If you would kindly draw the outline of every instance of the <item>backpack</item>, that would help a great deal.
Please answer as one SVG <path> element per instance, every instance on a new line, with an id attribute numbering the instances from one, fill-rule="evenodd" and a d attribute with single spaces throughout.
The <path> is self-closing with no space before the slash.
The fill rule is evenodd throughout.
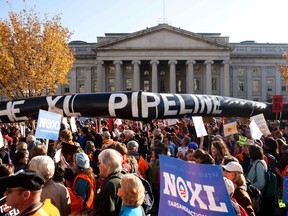
<path id="1" fill-rule="evenodd" d="M 271 197 L 275 195 L 276 194 L 277 186 L 277 178 L 275 173 L 274 172 L 274 168 L 272 165 L 272 161 L 273 159 L 276 160 L 272 155 L 268 154 L 266 155 L 268 162 L 267 167 L 268 167 L 266 172 L 265 173 L 265 186 L 262 190 L 262 192 L 263 196 L 267 197 Z"/>
<path id="2" fill-rule="evenodd" d="M 154 202 L 154 196 L 152 188 L 150 182 L 138 175 L 136 174 L 138 173 L 131 173 L 138 177 L 141 181 L 143 185 L 145 190 L 144 193 L 145 193 L 144 198 L 144 203 L 143 201 L 142 207 L 145 213 L 148 214 L 151 210 L 153 206 Z M 125 175 L 127 172 L 128 174 L 127 170 L 124 169 L 120 172 Z"/>
<path id="3" fill-rule="evenodd" d="M 252 185 L 249 179 L 246 179 L 246 190 L 250 197 L 252 203 L 252 207 L 253 207 L 255 213 L 258 214 L 260 211 L 262 200 L 262 193 L 259 189 Z"/>
<path id="4" fill-rule="evenodd" d="M 238 206 L 240 212 L 240 216 L 248 216 L 248 214 L 246 210 L 239 204 L 238 203 L 236 199 L 235 198 L 231 198 L 232 204 L 233 207 L 233 203 L 237 205 L 235 206 Z M 238 214 L 239 214 L 239 212 L 235 212 Z"/>
<path id="5" fill-rule="evenodd" d="M 69 193 L 71 201 L 70 207 L 71 209 L 71 214 L 80 213 L 83 209 L 83 202 L 84 202 L 82 197 L 73 192 L 71 188 L 70 187 L 66 187 Z"/>

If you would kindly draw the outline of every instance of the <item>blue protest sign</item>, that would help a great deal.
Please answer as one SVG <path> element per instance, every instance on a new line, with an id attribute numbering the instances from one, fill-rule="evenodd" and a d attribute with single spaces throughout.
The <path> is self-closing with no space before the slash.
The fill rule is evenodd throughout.
<path id="1" fill-rule="evenodd" d="M 190 215 L 228 216 L 235 215 L 223 178 L 222 171 L 222 167 L 218 165 L 199 164 L 195 164 L 170 157 L 160 155 L 160 198 L 159 215 L 167 215 L 171 216 L 184 215 Z"/>
<path id="2" fill-rule="evenodd" d="M 284 176 L 283 179 L 283 192 L 282 197 L 283 203 L 284 203 L 288 204 L 288 176 Z"/>
<path id="3" fill-rule="evenodd" d="M 37 124 L 36 132 L 35 134 L 36 138 L 42 138 L 46 139 L 57 140 L 58 138 L 60 128 L 61 124 L 62 116 L 56 113 L 40 110 L 39 113 Z"/>

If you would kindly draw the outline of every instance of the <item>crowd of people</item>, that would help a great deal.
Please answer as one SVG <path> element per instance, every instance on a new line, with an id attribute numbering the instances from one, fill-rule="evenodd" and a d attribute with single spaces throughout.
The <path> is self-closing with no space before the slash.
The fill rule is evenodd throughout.
<path id="1" fill-rule="evenodd" d="M 157 215 L 159 207 L 160 196 L 159 155 L 162 154 L 192 163 L 222 165 L 226 185 L 237 216 L 244 212 L 248 215 L 275 215 L 281 199 L 283 187 L 283 177 L 288 176 L 288 132 L 278 124 L 267 122 L 272 135 L 258 139 L 253 139 L 249 128 L 249 121 L 245 124 L 237 122 L 238 133 L 224 138 L 223 129 L 224 120 L 212 118 L 210 122 L 205 124 L 208 136 L 197 138 L 196 131 L 191 118 L 178 119 L 174 124 L 169 124 L 164 120 L 154 120 L 148 123 L 124 120 L 97 120 L 88 118 L 84 121 L 76 120 L 77 132 L 72 132 L 68 124 L 62 124 L 58 140 L 45 144 L 44 140 L 36 139 L 35 134 L 35 128 L 29 123 L 23 135 L 17 123 L 2 124 L 1 131 L 3 138 L 4 145 L 0 150 L 0 198 L 6 195 L 7 205 L 19 210 L 22 216 L 28 212 L 47 211 L 47 215 L 143 215 L 148 214 Z M 153 207 L 147 213 L 143 207 L 145 189 L 140 178 L 146 179 L 150 183 L 154 197 Z M 263 193 L 267 183 L 265 172 L 269 169 L 277 176 L 277 189 L 274 194 L 267 196 Z M 252 196 L 247 192 L 248 183 L 263 192 L 260 209 L 255 209 Z M 28 181 L 16 181 L 19 176 Z M 282 208 L 282 214 L 286 216 L 286 208 Z M 239 136 L 245 137 L 245 141 L 240 142 Z M 33 198 L 36 202 L 28 202 Z M 21 199 L 13 197 L 18 195 Z"/>

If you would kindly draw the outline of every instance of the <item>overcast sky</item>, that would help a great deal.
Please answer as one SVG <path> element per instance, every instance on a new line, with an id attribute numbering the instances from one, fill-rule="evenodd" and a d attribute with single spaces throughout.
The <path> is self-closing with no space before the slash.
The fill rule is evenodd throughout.
<path id="1" fill-rule="evenodd" d="M 230 42 L 239 42 L 247 40 L 254 40 L 259 43 L 288 43 L 288 30 L 287 26 L 288 8 L 288 0 L 276 0 L 272 1 L 264 0 L 26 0 L 24 4 L 22 0 L 10 0 L 10 7 L 7 3 L 7 0 L 0 0 L 0 18 L 7 19 L 9 10 L 18 11 L 25 8 L 35 7 L 37 12 L 41 14 L 47 13 L 51 16 L 60 14 L 62 18 L 62 25 L 69 28 L 73 33 L 71 40 L 81 40 L 89 42 L 96 42 L 96 36 L 104 36 L 105 33 L 131 33 L 137 31 L 163 23 L 163 18 L 165 18 L 165 22 L 175 27 L 179 27 L 186 30 L 196 33 L 221 33 L 221 36 L 226 36 L 230 37 Z"/>

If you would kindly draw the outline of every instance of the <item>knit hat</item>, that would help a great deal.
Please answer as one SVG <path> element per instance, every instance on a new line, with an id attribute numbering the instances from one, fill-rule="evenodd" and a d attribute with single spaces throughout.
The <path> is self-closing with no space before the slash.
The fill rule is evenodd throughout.
<path id="1" fill-rule="evenodd" d="M 198 144 L 195 142 L 189 142 L 188 145 L 189 150 L 190 149 L 197 150 L 198 148 Z"/>
<path id="2" fill-rule="evenodd" d="M 90 160 L 87 154 L 83 153 L 77 153 L 76 156 L 76 163 L 79 167 L 84 168 L 89 168 L 90 166 Z"/>

